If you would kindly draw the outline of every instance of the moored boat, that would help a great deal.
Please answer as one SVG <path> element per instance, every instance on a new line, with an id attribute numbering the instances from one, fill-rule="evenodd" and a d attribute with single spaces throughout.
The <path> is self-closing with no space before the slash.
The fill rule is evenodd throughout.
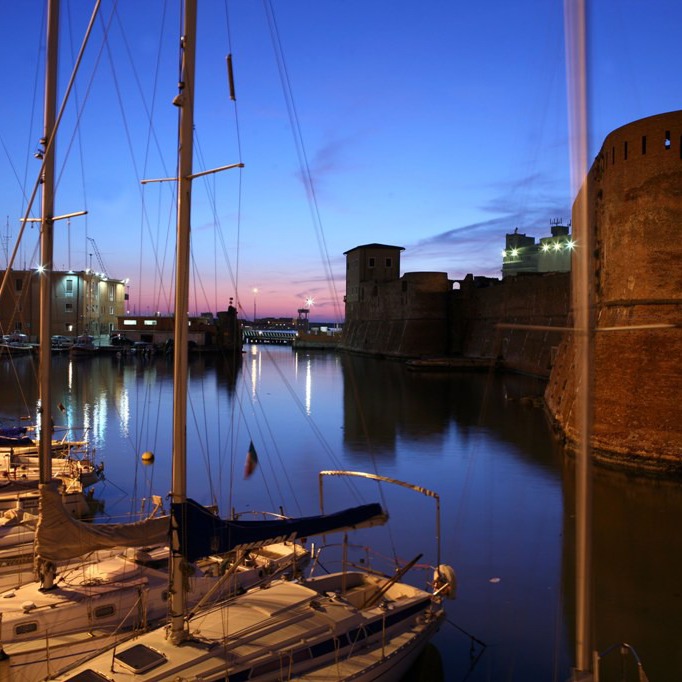
<path id="1" fill-rule="evenodd" d="M 98 352 L 99 348 L 95 345 L 93 336 L 88 334 L 83 334 L 78 336 L 69 350 L 70 355 L 75 356 L 86 356 L 93 355 Z"/>
<path id="2" fill-rule="evenodd" d="M 35 346 L 29 342 L 29 338 L 26 334 L 19 332 L 15 332 L 4 336 L 0 340 L 0 355 L 5 355 L 10 356 L 32 354 L 35 350 Z"/>

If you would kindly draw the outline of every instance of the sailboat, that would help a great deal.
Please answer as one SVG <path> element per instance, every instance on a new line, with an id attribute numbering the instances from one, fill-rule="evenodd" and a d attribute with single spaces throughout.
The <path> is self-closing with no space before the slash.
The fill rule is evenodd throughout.
<path id="1" fill-rule="evenodd" d="M 0 558 L 4 563 L 3 580 L 14 578 L 16 587 L 4 592 L 0 601 L 0 647 L 7 674 L 21 680 L 36 680 L 109 642 L 115 642 L 132 628 L 145 628 L 164 618 L 167 610 L 169 515 L 151 517 L 139 523 L 96 525 L 79 523 L 74 517 L 78 516 L 67 502 L 65 475 L 56 470 L 50 406 L 50 344 L 44 341 L 50 330 L 49 277 L 41 281 L 40 396 L 42 405 L 39 444 L 39 486 L 34 486 L 30 498 L 35 504 L 36 517 L 19 508 L 6 525 L 7 533 L 0 533 L 7 547 Z M 270 578 L 299 571 L 309 554 L 303 544 L 284 541 L 270 544 L 256 552 L 242 551 L 239 562 L 214 547 L 195 559 L 184 575 L 190 605 L 209 595 L 220 599 Z M 46 78 L 45 136 L 48 142 L 41 174 L 43 188 L 43 220 L 41 232 L 41 258 L 43 273 L 51 271 L 52 235 L 52 195 L 55 124 L 54 112 L 59 4 L 56 0 L 48 4 L 48 66 Z M 35 568 L 41 579 L 18 586 L 18 571 L 33 563 L 33 531 L 35 526 Z M 26 506 L 29 500 L 25 491 L 19 501 Z M 61 489 L 56 486 L 55 472 L 62 482 Z M 23 434 L 4 434 L 10 439 Z"/>
<path id="2" fill-rule="evenodd" d="M 38 485 L 40 474 L 41 443 L 27 435 L 27 428 L 15 428 L 0 435 L 0 512 L 18 509 L 34 514 L 38 513 L 39 499 Z M 75 441 L 63 439 L 54 439 L 50 433 L 51 476 L 59 482 L 64 495 L 64 503 L 68 506 L 71 513 L 79 518 L 89 517 L 93 512 L 89 494 L 84 491 L 103 478 L 103 465 L 94 463 L 94 453 L 88 450 L 87 441 Z"/>
<path id="3" fill-rule="evenodd" d="M 206 552 L 207 547 L 242 553 L 276 541 L 286 541 L 386 522 L 387 518 L 379 503 L 370 504 L 316 517 L 269 521 L 220 521 L 209 511 L 186 496 L 187 324 L 190 251 L 190 217 L 192 170 L 193 98 L 195 90 L 196 0 L 185 0 L 181 54 L 180 90 L 173 103 L 179 107 L 179 141 L 174 350 L 173 452 L 170 567 L 168 588 L 169 614 L 168 624 L 140 635 L 54 678 L 65 680 L 128 680 L 132 673 L 138 680 L 196 679 L 213 680 L 274 680 L 298 678 L 328 680 L 398 680 L 409 668 L 445 618 L 443 599 L 454 594 L 454 570 L 437 565 L 431 590 L 420 589 L 401 581 L 406 571 L 419 560 L 418 556 L 391 576 L 356 569 L 298 580 L 275 580 L 262 587 L 214 605 L 200 604 L 188 610 L 184 581 L 187 564 Z M 363 475 L 358 472 L 322 472 L 328 474 Z"/>

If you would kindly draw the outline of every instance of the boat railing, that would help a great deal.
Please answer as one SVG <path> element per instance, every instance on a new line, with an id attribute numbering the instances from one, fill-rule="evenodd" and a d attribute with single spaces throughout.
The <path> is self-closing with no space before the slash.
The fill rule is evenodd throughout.
<path id="1" fill-rule="evenodd" d="M 396 479 L 371 473 L 345 470 L 326 470 L 319 473 L 319 489 L 320 509 L 324 514 L 324 501 L 323 482 L 325 477 L 357 477 L 402 487 L 431 498 L 435 501 L 435 530 L 436 552 L 436 566 L 441 566 L 441 522 L 440 497 L 437 493 L 422 486 L 406 482 Z"/>
<path id="2" fill-rule="evenodd" d="M 402 561 L 397 562 L 392 558 L 386 556 L 366 545 L 346 542 L 328 542 L 315 546 L 309 574 L 311 578 L 318 569 L 328 573 L 332 572 L 330 568 L 340 566 L 341 571 L 358 570 L 384 578 L 391 578 L 396 574 L 406 572 L 406 569 L 423 570 L 433 572 L 436 567 L 430 564 Z M 349 558 L 349 553 L 355 553 L 360 557 L 354 560 Z M 323 555 L 330 556 L 330 560 L 324 560 Z"/>
<path id="3" fill-rule="evenodd" d="M 631 656 L 637 669 L 638 677 L 639 682 L 648 682 L 648 678 L 645 672 L 640 658 L 633 646 L 624 642 L 612 644 L 602 652 L 595 651 L 593 655 L 593 682 L 599 682 L 600 678 L 600 665 L 603 660 L 612 653 L 618 651 L 621 656 L 621 666 L 624 671 L 628 656 Z M 624 673 L 622 679 L 626 679 Z"/>

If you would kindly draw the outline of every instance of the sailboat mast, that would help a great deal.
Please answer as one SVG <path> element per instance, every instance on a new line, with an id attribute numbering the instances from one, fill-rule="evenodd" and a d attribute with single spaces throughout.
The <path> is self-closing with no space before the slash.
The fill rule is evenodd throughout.
<path id="1" fill-rule="evenodd" d="M 186 435 L 188 356 L 188 317 L 189 295 L 191 193 L 193 155 L 193 110 L 197 9 L 195 0 L 184 0 L 184 27 L 181 42 L 182 61 L 178 95 L 173 102 L 179 107 L 179 135 L 176 267 L 174 337 L 173 463 L 172 468 L 172 501 L 178 504 L 186 501 Z M 178 643 L 185 637 L 184 620 L 186 605 L 182 575 L 183 559 L 180 553 L 179 530 L 173 526 L 172 533 L 170 589 L 171 638 Z"/>
<path id="2" fill-rule="evenodd" d="M 39 283 L 40 318 L 39 337 L 39 389 L 41 420 L 40 424 L 39 481 L 40 485 L 50 485 L 52 478 L 52 425 L 50 372 L 51 362 L 51 292 L 53 253 L 55 140 L 57 68 L 58 56 L 59 0 L 51 0 L 48 4 L 46 65 L 44 112 L 44 133 L 45 147 L 42 170 L 43 185 L 41 215 Z M 49 589 L 53 587 L 55 572 L 52 562 L 40 562 L 41 589 Z"/>
<path id="3" fill-rule="evenodd" d="M 584 682 L 595 679 L 598 672 L 593 666 L 592 599 L 592 437 L 593 417 L 594 311 L 594 264 L 593 259 L 594 239 L 588 213 L 587 141 L 588 137 L 587 109 L 586 26 L 585 2 L 565 0 L 564 4 L 570 113 L 572 189 L 577 197 L 573 212 L 577 248 L 572 261 L 572 292 L 574 316 L 574 333 L 576 377 L 576 431 L 580 440 L 577 447 L 575 480 L 576 554 L 575 560 L 576 590 L 575 666 L 572 679 Z"/>
<path id="4" fill-rule="evenodd" d="M 55 149 L 54 133 L 56 116 L 56 96 L 58 49 L 59 11 L 59 0 L 51 0 L 48 4 L 47 39 L 47 53 L 44 111 L 44 131 L 45 149 L 43 163 L 43 183 L 41 216 L 39 286 L 40 314 L 39 343 L 39 390 L 41 409 L 40 440 L 40 483 L 45 484 L 50 483 L 52 476 L 51 456 L 52 428 L 50 371 L 51 357 L 51 288 L 53 252 Z"/>

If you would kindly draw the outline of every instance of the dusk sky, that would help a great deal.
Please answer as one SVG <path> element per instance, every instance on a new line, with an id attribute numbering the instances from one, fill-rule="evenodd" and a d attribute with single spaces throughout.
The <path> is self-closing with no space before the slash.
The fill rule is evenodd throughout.
<path id="1" fill-rule="evenodd" d="M 442 271 L 455 280 L 469 273 L 499 277 L 505 234 L 516 229 L 538 238 L 548 234 L 551 219 L 570 220 L 571 203 L 563 7 L 561 0 L 424 0 L 282 0 L 200 1 L 194 172 L 240 161 L 246 166 L 194 182 L 192 312 L 225 309 L 231 295 L 240 302 L 242 317 L 274 315 L 293 317 L 308 297 L 314 300 L 310 319 L 333 320 L 343 316 L 345 251 L 370 241 L 403 246 L 402 271 Z M 172 306 L 175 213 L 174 182 L 141 186 L 140 180 L 175 175 L 177 111 L 170 103 L 177 92 L 180 2 L 104 0 L 58 136 L 57 215 L 88 209 L 88 216 L 56 225 L 55 269 L 100 269 L 93 238 L 110 277 L 130 278 L 131 310 L 167 312 Z M 682 4 L 677 0 L 602 0 L 588 3 L 589 162 L 609 132 L 638 118 L 680 109 Z M 0 45 L 3 67 L 3 95 L 0 110 L 2 240 L 1 265 L 5 267 L 41 165 L 33 156 L 42 133 L 46 1 L 24 0 L 0 4 Z M 62 0 L 60 98 L 95 2 Z M 36 266 L 37 228 L 28 229 L 15 268 Z M 233 53 L 237 102 L 229 101 L 225 61 Z M 38 195 L 31 215 L 41 213 Z"/>

